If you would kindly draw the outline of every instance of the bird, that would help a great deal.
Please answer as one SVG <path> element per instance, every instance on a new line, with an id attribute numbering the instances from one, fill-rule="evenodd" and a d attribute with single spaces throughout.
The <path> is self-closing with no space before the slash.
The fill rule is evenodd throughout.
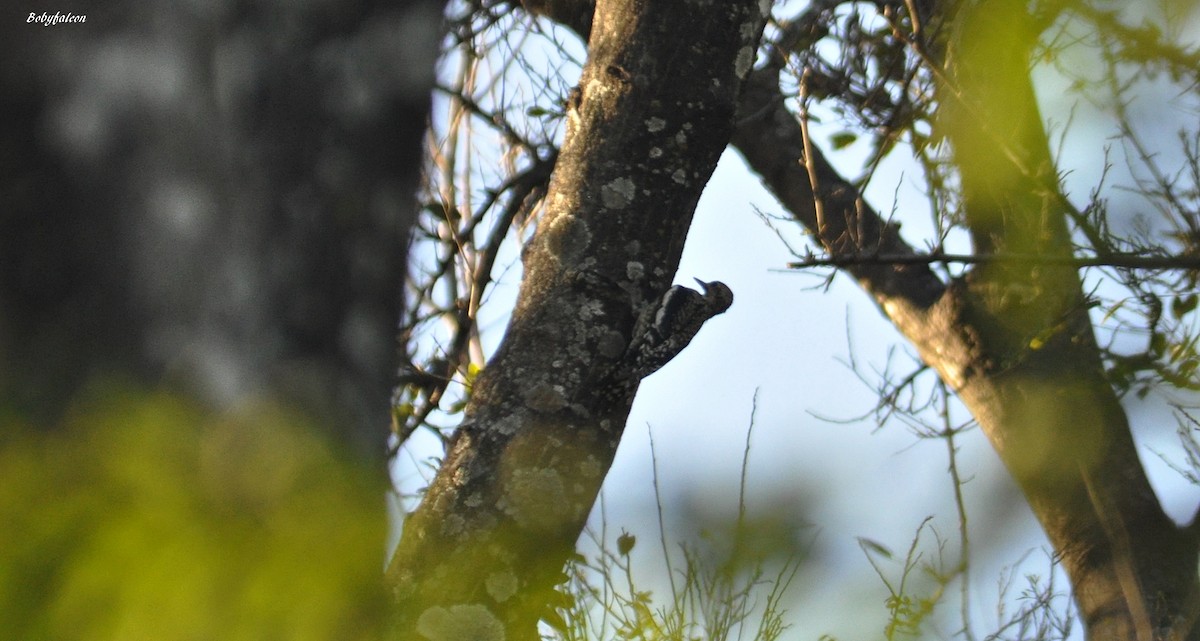
<path id="1" fill-rule="evenodd" d="M 678 284 L 670 287 L 654 304 L 647 306 L 636 322 L 626 359 L 635 380 L 639 380 L 655 372 L 681 352 L 709 319 L 726 311 L 732 305 L 734 297 L 730 288 L 721 281 L 707 282 L 697 279 L 701 292 Z"/>

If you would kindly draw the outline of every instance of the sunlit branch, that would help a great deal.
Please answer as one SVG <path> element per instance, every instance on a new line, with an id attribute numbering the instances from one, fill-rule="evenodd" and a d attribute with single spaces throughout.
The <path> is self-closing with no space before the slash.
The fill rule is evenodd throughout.
<path id="1" fill-rule="evenodd" d="M 1136 254 L 1109 254 L 1091 257 L 1069 257 L 1029 254 L 953 254 L 937 252 L 924 254 L 866 254 L 814 257 L 787 264 L 789 269 L 802 269 L 814 267 L 842 267 L 854 265 L 901 265 L 1018 263 L 1041 265 L 1070 266 L 1079 268 L 1096 267 L 1112 267 L 1155 270 L 1200 270 L 1200 255 L 1152 256 Z"/>

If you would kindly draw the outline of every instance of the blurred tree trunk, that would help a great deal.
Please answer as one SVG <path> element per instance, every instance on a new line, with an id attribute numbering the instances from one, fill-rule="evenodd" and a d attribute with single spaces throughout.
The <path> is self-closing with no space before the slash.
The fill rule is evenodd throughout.
<path id="1" fill-rule="evenodd" d="M 1091 640 L 1198 638 L 1197 537 L 1176 527 L 1161 509 L 1141 467 L 1123 408 L 1105 377 L 1076 268 L 1003 262 L 974 268 L 958 298 L 962 340 L 971 352 L 936 364 L 946 380 L 957 374 L 956 386 L 1022 488 L 1068 572 Z M 1005 2 L 982 8 L 965 3 L 954 18 L 944 58 L 952 61 L 950 79 L 940 87 L 944 125 L 961 173 L 967 220 L 977 253 L 1068 257 L 1073 252 L 1066 221 L 1069 206 L 1059 195 L 1054 167 L 1030 78 L 1030 54 L 1040 32 L 1022 2 Z"/>
<path id="2" fill-rule="evenodd" d="M 4 117 L 0 154 L 0 408 L 40 424 L 52 424 L 81 386 L 97 377 L 115 377 L 153 388 L 166 381 L 212 407 L 227 407 L 253 397 L 273 397 L 313 413 L 336 440 L 381 467 L 395 367 L 395 339 L 408 228 L 412 222 L 442 3 L 426 0 L 392 8 L 370 1 L 342 3 L 330 11 L 308 3 L 243 10 L 223 1 L 194 12 L 170 4 L 108 3 L 89 12 L 87 22 L 50 27 L 5 20 L 0 102 Z"/>
<path id="3" fill-rule="evenodd" d="M 134 2 L 115 0 L 86 7 L 86 22 L 45 26 L 12 16 L 0 23 L 0 418 L 0 520 L 6 524 L 0 559 L 0 625 L 6 638 L 209 638 L 378 639 L 387 610 L 378 557 L 385 538 L 386 447 L 408 229 L 413 219 L 441 22 L 442 2 Z"/>
<path id="4" fill-rule="evenodd" d="M 536 234 L 524 254 L 524 281 L 505 339 L 474 385 L 467 414 L 420 506 L 409 518 L 387 574 L 399 600 L 398 638 L 538 639 L 537 620 L 552 616 L 554 586 L 564 581 L 563 566 L 573 550 L 619 442 L 637 385 L 613 384 L 604 377 L 628 346 L 636 314 L 671 284 L 696 203 L 732 131 L 739 88 L 752 64 L 763 22 L 757 0 L 708 4 L 701 11 L 691 4 L 610 0 L 591 11 L 574 11 L 581 33 L 590 32 L 590 56 L 566 106 L 568 128 Z"/>

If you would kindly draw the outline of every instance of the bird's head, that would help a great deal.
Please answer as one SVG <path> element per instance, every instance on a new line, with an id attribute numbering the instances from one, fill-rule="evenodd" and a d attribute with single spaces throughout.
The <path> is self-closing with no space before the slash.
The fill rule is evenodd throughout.
<path id="1" fill-rule="evenodd" d="M 704 297 L 711 302 L 716 313 L 721 313 L 730 307 L 733 302 L 733 294 L 730 288 L 721 281 L 716 281 L 706 282 L 696 278 L 695 279 L 702 289 Z"/>

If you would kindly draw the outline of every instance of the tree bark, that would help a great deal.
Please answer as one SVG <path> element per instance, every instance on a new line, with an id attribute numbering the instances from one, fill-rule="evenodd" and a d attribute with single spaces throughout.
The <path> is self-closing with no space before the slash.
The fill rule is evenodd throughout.
<path id="1" fill-rule="evenodd" d="M 420 507 L 409 517 L 387 573 L 399 606 L 394 632 L 398 638 L 537 639 L 537 620 L 553 617 L 554 592 L 616 450 L 638 381 L 613 381 L 607 376 L 628 345 L 636 315 L 670 285 L 698 198 L 730 136 L 741 83 L 752 66 L 763 21 L 757 0 L 681 4 L 612 0 L 598 4 L 593 17 L 578 28 L 590 33 L 589 58 L 567 106 L 568 129 L 537 232 L 523 256 L 525 276 L 504 342 L 475 383 L 466 417 Z"/>

